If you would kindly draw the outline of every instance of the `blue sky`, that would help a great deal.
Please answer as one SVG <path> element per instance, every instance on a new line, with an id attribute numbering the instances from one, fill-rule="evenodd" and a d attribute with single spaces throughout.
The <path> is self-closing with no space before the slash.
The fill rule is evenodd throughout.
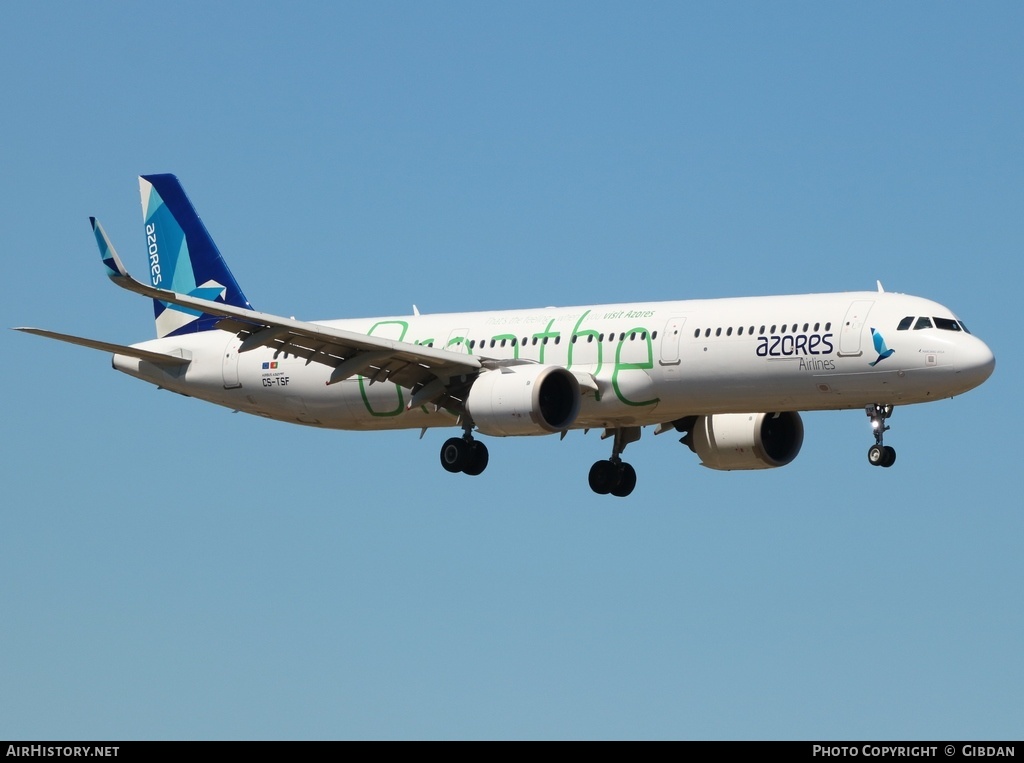
<path id="1" fill-rule="evenodd" d="M 442 472 L 436 453 L 447 434 L 322 432 L 256 419 L 159 391 L 111 370 L 104 354 L 4 331 L 0 535 L 0 738 L 1021 738 L 1024 701 L 1020 469 L 1019 319 L 1024 196 L 1023 8 L 1015 3 L 586 3 L 18 4 L 7 9 L 0 37 L 4 245 L 8 253 L 0 326 L 34 325 L 122 343 L 152 336 L 151 305 L 106 283 L 87 221 L 97 214 L 131 270 L 145 262 L 136 175 L 177 173 L 255 308 L 308 319 L 533 306 L 871 289 L 876 283 L 945 303 L 995 350 L 998 370 L 984 386 L 958 399 L 896 410 L 888 440 L 900 453 L 891 471 L 867 465 L 870 428 L 862 411 L 806 414 L 804 451 L 792 465 L 765 473 L 712 473 L 672 437 L 646 434 L 626 451 L 640 482 L 627 502 L 594 496 L 586 486 L 587 469 L 610 450 L 595 434 L 490 441 L 491 465 L 477 480 Z"/>

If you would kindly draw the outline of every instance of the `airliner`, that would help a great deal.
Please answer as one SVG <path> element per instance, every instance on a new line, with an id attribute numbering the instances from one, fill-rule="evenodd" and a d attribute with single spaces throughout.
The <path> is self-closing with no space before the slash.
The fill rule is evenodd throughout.
<path id="1" fill-rule="evenodd" d="M 479 476 L 488 464 L 488 448 L 475 435 L 498 437 L 548 435 L 595 429 L 611 441 L 611 456 L 591 466 L 588 485 L 596 493 L 624 497 L 633 492 L 638 475 L 621 454 L 649 426 L 658 434 L 674 431 L 705 467 L 717 470 L 752 470 L 786 466 L 800 453 L 804 432 L 800 411 L 864 408 L 874 437 L 867 458 L 872 466 L 892 467 L 897 452 L 883 441 L 894 407 L 956 396 L 983 383 L 994 372 L 994 353 L 947 308 L 927 299 L 884 291 L 879 281 L 875 291 L 594 305 L 464 313 L 420 314 L 357 319 L 305 321 L 254 311 L 175 175 L 140 176 L 149 283 L 131 277 L 97 219 L 90 220 L 108 277 L 119 286 L 153 300 L 157 338 L 128 346 L 24 326 L 17 330 L 111 353 L 113 368 L 164 389 L 270 419 L 332 429 L 375 430 L 457 428 L 463 433 L 443 442 L 440 463 L 448 472 Z"/>

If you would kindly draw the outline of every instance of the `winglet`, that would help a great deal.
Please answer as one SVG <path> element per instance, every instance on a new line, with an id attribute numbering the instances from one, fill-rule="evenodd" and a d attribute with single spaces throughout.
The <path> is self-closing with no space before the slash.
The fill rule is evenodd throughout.
<path id="1" fill-rule="evenodd" d="M 111 279 L 124 278 L 128 277 L 128 273 L 99 221 L 94 217 L 90 217 L 90 221 L 100 252 L 102 261 L 107 270 L 107 274 Z"/>

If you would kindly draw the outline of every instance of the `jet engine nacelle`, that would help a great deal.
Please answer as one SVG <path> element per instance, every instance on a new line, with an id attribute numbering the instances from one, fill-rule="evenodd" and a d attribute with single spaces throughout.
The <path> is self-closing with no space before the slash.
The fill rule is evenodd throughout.
<path id="1" fill-rule="evenodd" d="M 803 425 L 799 414 L 795 412 L 776 413 L 721 414 L 699 417 L 693 429 L 692 443 L 704 466 L 718 470 L 748 470 L 780 467 L 790 463 L 799 453 L 803 440 Z"/>
<path id="2" fill-rule="evenodd" d="M 466 406 L 475 425 L 482 433 L 495 436 L 538 435 L 563 431 L 573 424 L 580 410 L 581 396 L 579 383 L 574 375 L 565 368 L 551 365 L 524 364 L 487 371 L 479 375 L 471 387 Z"/>

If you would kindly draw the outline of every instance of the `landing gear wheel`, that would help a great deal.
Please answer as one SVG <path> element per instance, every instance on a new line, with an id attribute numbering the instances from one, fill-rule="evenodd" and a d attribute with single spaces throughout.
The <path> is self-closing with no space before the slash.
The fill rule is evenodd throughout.
<path id="1" fill-rule="evenodd" d="M 626 497 L 632 492 L 636 485 L 637 477 L 635 470 L 630 464 L 622 462 L 617 463 L 609 460 L 595 462 L 591 469 L 589 475 L 589 483 L 592 490 L 596 493 L 602 495 L 609 494 L 619 497 Z"/>
<path id="2" fill-rule="evenodd" d="M 475 440 L 469 443 L 469 457 L 463 470 L 465 474 L 472 476 L 476 476 L 482 473 L 488 464 L 489 456 L 486 446 L 481 442 Z"/>
<path id="3" fill-rule="evenodd" d="M 874 466 L 880 466 L 886 468 L 891 467 L 896 461 L 896 450 L 890 446 L 874 445 L 868 450 L 868 457 L 869 463 Z"/>
<path id="4" fill-rule="evenodd" d="M 876 466 L 881 466 L 885 459 L 885 447 L 878 445 L 873 445 L 868 452 L 868 460 L 871 465 Z"/>
<path id="5" fill-rule="evenodd" d="M 615 486 L 618 480 L 618 471 L 615 464 L 608 460 L 602 460 L 594 463 L 589 472 L 589 485 L 594 492 L 600 495 L 604 495 L 610 493 Z"/>
<path id="6" fill-rule="evenodd" d="M 621 463 L 617 470 L 617 484 L 610 490 L 611 494 L 617 497 L 626 497 L 632 492 L 636 485 L 637 477 L 635 470 L 629 463 Z"/>
<path id="7" fill-rule="evenodd" d="M 459 438 L 451 438 L 444 443 L 440 452 L 440 460 L 444 469 L 452 473 L 458 473 L 464 471 L 468 462 L 470 461 L 470 443 L 463 439 Z"/>

